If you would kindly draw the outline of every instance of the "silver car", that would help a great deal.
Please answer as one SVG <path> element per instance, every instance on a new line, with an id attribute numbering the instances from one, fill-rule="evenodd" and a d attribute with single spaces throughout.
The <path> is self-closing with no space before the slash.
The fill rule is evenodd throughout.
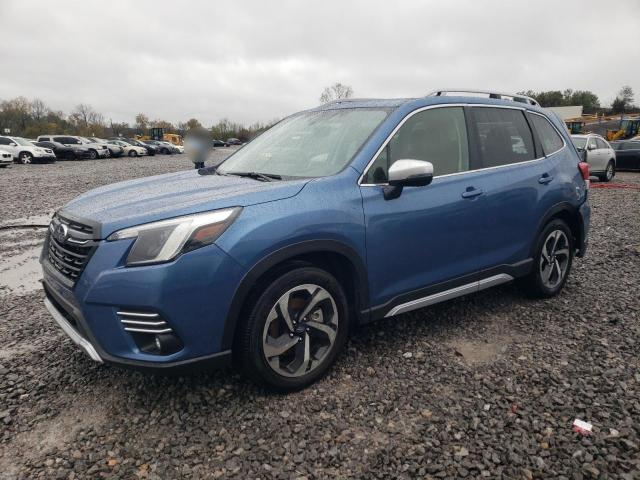
<path id="1" fill-rule="evenodd" d="M 595 134 L 585 134 L 581 135 L 571 135 L 573 144 L 579 152 L 586 152 L 586 160 L 590 168 L 590 174 L 597 177 L 604 182 L 608 182 L 614 177 L 616 169 L 616 154 L 611 146 L 602 136 Z"/>

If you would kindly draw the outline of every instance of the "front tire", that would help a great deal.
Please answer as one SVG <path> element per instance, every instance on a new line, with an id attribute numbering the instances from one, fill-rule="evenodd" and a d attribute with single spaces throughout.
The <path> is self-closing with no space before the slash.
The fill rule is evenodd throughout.
<path id="1" fill-rule="evenodd" d="M 555 219 L 548 223 L 538 239 L 532 272 L 528 276 L 523 278 L 521 284 L 526 294 L 535 298 L 546 298 L 555 296 L 562 290 L 569 276 L 575 251 L 572 233 L 568 226 L 563 220 Z"/>
<path id="2" fill-rule="evenodd" d="M 131 150 L 130 152 L 129 150 L 128 156 L 131 157 L 135 157 L 137 156 L 137 152 L 135 150 Z"/>
<path id="3" fill-rule="evenodd" d="M 24 165 L 31 164 L 33 163 L 33 159 L 34 159 L 33 155 L 29 152 L 21 152 L 19 155 L 19 162 Z"/>
<path id="4" fill-rule="evenodd" d="M 98 158 L 98 152 L 95 150 L 90 150 L 89 153 L 89 159 L 94 160 Z"/>
<path id="5" fill-rule="evenodd" d="M 327 372 L 346 343 L 349 326 L 349 317 L 346 297 L 340 284 L 331 274 L 318 268 L 304 266 L 289 271 L 264 283 L 266 287 L 249 301 L 249 313 L 239 331 L 238 354 L 245 373 L 256 381 L 281 391 L 290 391 L 302 388 L 314 382 Z"/>
<path id="6" fill-rule="evenodd" d="M 615 167 L 614 162 L 610 160 L 607 166 L 604 174 L 599 176 L 599 180 L 603 182 L 608 182 L 612 180 L 615 175 Z"/>

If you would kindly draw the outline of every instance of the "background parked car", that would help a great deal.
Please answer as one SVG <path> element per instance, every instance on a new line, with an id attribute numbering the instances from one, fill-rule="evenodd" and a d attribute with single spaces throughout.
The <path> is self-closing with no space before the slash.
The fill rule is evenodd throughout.
<path id="1" fill-rule="evenodd" d="M 5 150 L 0 149 L 0 168 L 4 168 L 13 163 L 13 157 L 12 153 Z"/>
<path id="2" fill-rule="evenodd" d="M 228 143 L 217 139 L 213 139 L 212 142 L 212 146 L 215 147 L 228 147 L 229 145 Z"/>
<path id="3" fill-rule="evenodd" d="M 130 157 L 143 156 L 148 154 L 148 150 L 144 147 L 133 145 L 124 141 L 120 140 L 115 140 L 114 143 L 124 149 L 124 154 Z"/>
<path id="4" fill-rule="evenodd" d="M 142 143 L 149 145 L 156 146 L 158 150 L 157 153 L 164 154 L 171 154 L 180 153 L 178 149 L 172 144 L 168 142 L 164 142 L 155 140 L 147 140 Z"/>
<path id="5" fill-rule="evenodd" d="M 92 142 L 82 137 L 62 135 L 43 135 L 38 137 L 37 142 L 46 141 L 52 141 L 61 143 L 67 146 L 83 146 L 89 149 L 89 158 L 91 159 L 104 158 L 109 156 L 110 154 L 109 150 L 106 145 Z"/>
<path id="6" fill-rule="evenodd" d="M 28 164 L 38 162 L 55 162 L 56 158 L 54 152 L 50 149 L 40 147 L 34 145 L 29 141 L 23 138 L 19 137 L 0 136 L 0 148 L 9 152 L 12 154 L 14 160 L 24 164 Z"/>
<path id="7" fill-rule="evenodd" d="M 586 152 L 586 160 L 589 165 L 591 175 L 598 177 L 601 181 L 606 182 L 610 181 L 615 175 L 616 163 L 616 153 L 606 140 L 599 135 L 593 134 L 587 134 L 583 135 L 571 135 L 572 141 L 577 150 Z"/>
<path id="8" fill-rule="evenodd" d="M 229 145 L 242 145 L 243 142 L 236 138 L 228 138 L 226 142 Z"/>
<path id="9" fill-rule="evenodd" d="M 147 150 L 147 154 L 151 156 L 155 155 L 158 151 L 157 147 L 153 145 L 144 144 L 144 143 L 138 140 L 132 138 L 124 137 L 119 137 L 117 138 L 113 138 L 110 140 L 117 140 L 122 141 L 131 145 L 145 148 Z"/>
<path id="10" fill-rule="evenodd" d="M 125 154 L 124 148 L 110 140 L 107 140 L 95 137 L 82 137 L 91 142 L 94 142 L 100 144 L 106 145 L 109 150 L 111 157 L 119 157 Z"/>
<path id="11" fill-rule="evenodd" d="M 79 145 L 73 145 L 67 146 L 59 142 L 47 141 L 37 142 L 36 140 L 35 145 L 44 148 L 52 149 L 57 159 L 75 160 L 80 159 L 89 158 L 89 148 Z"/>
<path id="12" fill-rule="evenodd" d="M 616 153 L 616 165 L 617 169 L 634 170 L 640 170 L 640 136 L 637 139 L 631 140 L 610 142 Z"/>

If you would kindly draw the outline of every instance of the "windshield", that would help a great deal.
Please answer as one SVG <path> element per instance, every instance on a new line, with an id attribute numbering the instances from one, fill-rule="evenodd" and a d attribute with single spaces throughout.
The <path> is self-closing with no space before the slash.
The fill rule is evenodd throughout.
<path id="1" fill-rule="evenodd" d="M 572 137 L 572 141 L 576 149 L 585 149 L 585 147 L 587 139 L 585 138 L 580 138 Z"/>
<path id="2" fill-rule="evenodd" d="M 34 146 L 31 142 L 26 140 L 26 139 L 18 137 L 14 138 L 14 139 L 16 143 L 22 146 Z"/>
<path id="3" fill-rule="evenodd" d="M 218 169 L 218 173 L 256 172 L 289 177 L 319 177 L 332 175 L 342 170 L 349 162 L 365 141 L 387 116 L 388 109 L 363 109 L 345 109 L 303 113 L 289 117 L 268 130 L 228 158 Z"/>

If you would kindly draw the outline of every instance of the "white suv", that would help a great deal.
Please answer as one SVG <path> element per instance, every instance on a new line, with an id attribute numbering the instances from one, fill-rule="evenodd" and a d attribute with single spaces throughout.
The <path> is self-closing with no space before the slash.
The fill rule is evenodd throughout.
<path id="1" fill-rule="evenodd" d="M 12 154 L 14 160 L 18 160 L 21 164 L 30 164 L 37 161 L 44 162 L 55 162 L 56 158 L 53 150 L 36 146 L 29 141 L 20 137 L 0 136 L 0 149 L 5 150 Z"/>
<path id="2" fill-rule="evenodd" d="M 599 135 L 595 134 L 586 134 L 582 135 L 571 135 L 573 144 L 579 152 L 586 152 L 586 160 L 589 165 L 591 174 L 598 177 L 601 181 L 606 182 L 610 181 L 615 175 L 616 161 L 616 153 L 607 141 Z"/>

